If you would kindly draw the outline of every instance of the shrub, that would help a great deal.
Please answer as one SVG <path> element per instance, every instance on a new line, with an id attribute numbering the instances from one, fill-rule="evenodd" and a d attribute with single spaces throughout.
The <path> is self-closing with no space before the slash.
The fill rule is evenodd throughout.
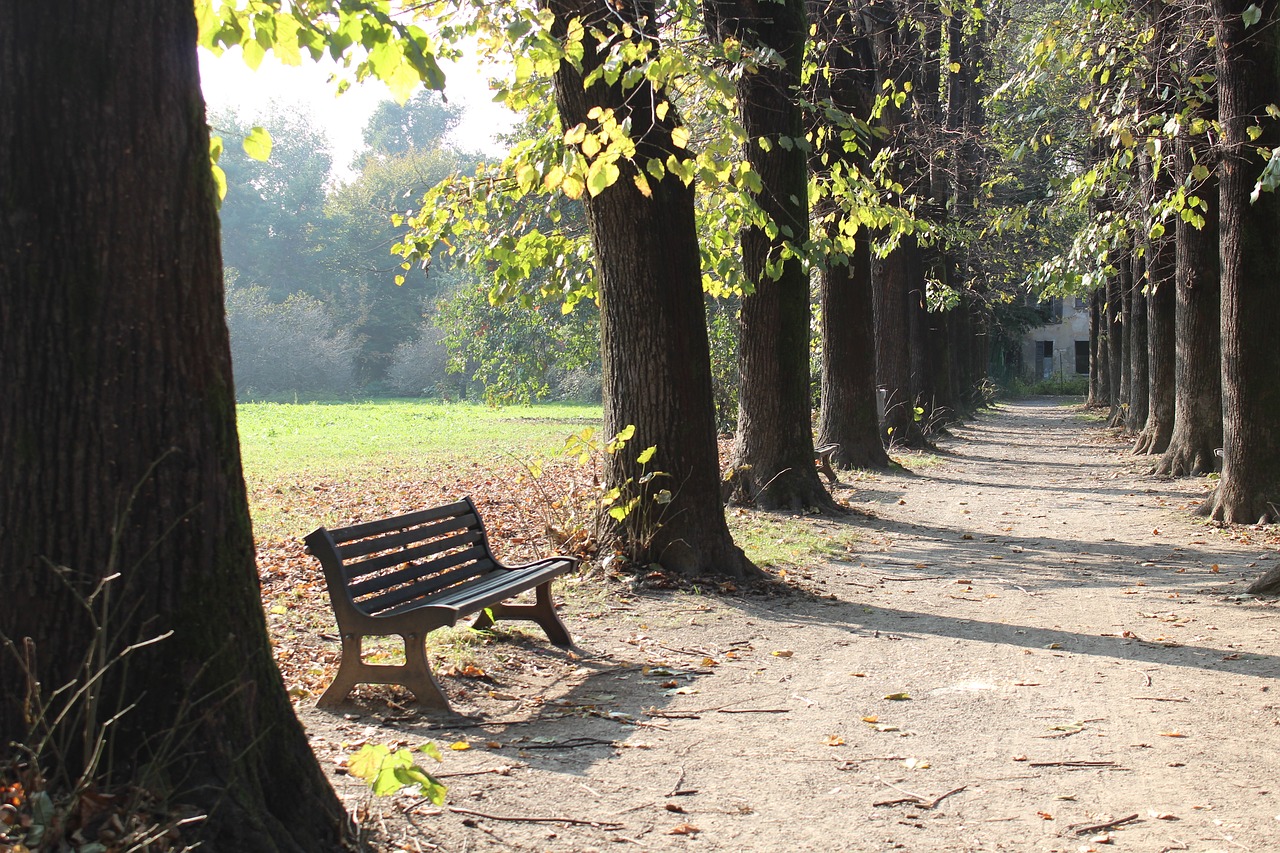
<path id="1" fill-rule="evenodd" d="M 449 355 L 444 343 L 445 333 L 435 326 L 426 325 L 416 340 L 400 344 L 393 353 L 392 362 L 387 374 L 387 385 L 398 394 L 417 397 L 440 396 L 442 383 L 457 384 L 446 377 Z"/>
<path id="2" fill-rule="evenodd" d="M 298 396 L 341 396 L 354 392 L 353 358 L 358 346 L 350 332 L 336 329 L 323 304 L 314 298 L 300 293 L 291 296 L 281 303 L 272 302 L 263 287 L 229 288 L 226 299 L 235 383 L 240 400 L 267 397 Z"/>

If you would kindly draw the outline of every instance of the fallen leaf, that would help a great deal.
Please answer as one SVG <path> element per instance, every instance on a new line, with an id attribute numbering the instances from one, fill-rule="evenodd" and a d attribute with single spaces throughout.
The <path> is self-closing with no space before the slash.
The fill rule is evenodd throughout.
<path id="1" fill-rule="evenodd" d="M 789 658 L 794 655 L 794 651 L 790 650 L 777 650 L 772 652 L 772 656 L 783 658 Z"/>
<path id="2" fill-rule="evenodd" d="M 458 741 L 450 744 L 450 749 L 456 751 L 464 751 L 470 749 L 471 745 L 465 741 Z"/>
<path id="3" fill-rule="evenodd" d="M 1054 642 L 1056 643 L 1050 643 L 1045 647 L 1050 650 L 1054 650 L 1061 649 L 1061 644 Z"/>
<path id="4" fill-rule="evenodd" d="M 1188 736 L 1182 732 L 1175 730 L 1164 732 L 1159 733 L 1161 736 L 1173 738 L 1184 738 Z"/>
<path id="5" fill-rule="evenodd" d="M 1220 573 L 1220 566 L 1216 563 L 1211 566 L 1211 572 L 1216 573 Z"/>
<path id="6" fill-rule="evenodd" d="M 1041 811 L 1037 811 L 1037 815 L 1044 820 L 1049 821 L 1055 820 L 1054 819 L 1053 815 L 1049 813 Z"/>
<path id="7" fill-rule="evenodd" d="M 486 744 L 487 747 L 493 749 L 499 749 L 503 746 L 501 742 L 495 741 L 487 741 Z"/>
<path id="8" fill-rule="evenodd" d="M 669 834 L 676 835 L 692 835 L 701 831 L 700 828 L 688 823 L 682 823 L 673 828 Z"/>
<path id="9" fill-rule="evenodd" d="M 666 803 L 664 808 L 668 811 L 682 814 L 686 813 L 686 810 L 678 804 L 674 803 Z"/>
<path id="10" fill-rule="evenodd" d="M 897 692 L 888 694 L 883 697 L 885 700 L 898 701 L 903 701 L 910 700 L 911 696 L 906 692 Z"/>
<path id="11" fill-rule="evenodd" d="M 874 724 L 879 722 L 878 716 L 873 715 L 862 717 L 862 721 L 870 724 Z"/>
<path id="12" fill-rule="evenodd" d="M 1158 820 L 1175 821 L 1181 819 L 1171 813 L 1154 810 L 1149 810 L 1148 813 L 1149 817 Z"/>
<path id="13" fill-rule="evenodd" d="M 1012 756 L 1012 760 L 1016 762 L 1024 762 L 1028 761 L 1028 756 L 1024 754 L 1020 754 Z"/>
<path id="14" fill-rule="evenodd" d="M 833 747 L 837 746 L 841 746 L 845 744 L 845 740 L 840 735 L 829 735 L 824 742 L 827 746 Z"/>
<path id="15" fill-rule="evenodd" d="M 901 762 L 902 766 L 907 769 L 916 770 L 928 769 L 932 766 L 929 761 L 924 759 L 908 758 Z"/>

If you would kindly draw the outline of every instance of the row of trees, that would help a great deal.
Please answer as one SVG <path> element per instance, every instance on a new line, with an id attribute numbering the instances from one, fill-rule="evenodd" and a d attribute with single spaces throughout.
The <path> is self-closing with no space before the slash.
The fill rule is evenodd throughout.
<path id="1" fill-rule="evenodd" d="M 989 47 L 995 16 L 980 8 L 921 3 L 812 4 L 708 0 L 700 7 L 547 0 L 537 8 L 472 4 L 413 7 L 438 33 L 389 15 L 383 2 L 197 3 L 197 11 L 156 0 L 121 0 L 106 21 L 84 0 L 55 8 L 30 3 L 0 9 L 0 186 L 0 436 L 0 566 L 9 603 L 0 613 L 0 731 L 5 741 L 37 733 L 58 701 L 73 701 L 74 734 L 43 740 L 34 760 L 53 763 L 71 786 L 93 777 L 138 782 L 204 810 L 206 850 L 343 850 L 344 815 L 309 750 L 270 660 L 237 445 L 213 183 L 195 63 L 195 44 L 241 44 L 250 59 L 269 47 L 295 61 L 303 51 L 346 56 L 356 76 L 379 75 L 407 99 L 418 82 L 442 83 L 429 47 L 469 37 L 515 54 L 511 101 L 543 114 L 552 135 L 517 146 L 507 163 L 456 190 L 427 194 L 400 246 L 411 263 L 434 256 L 442 229 L 427 213 L 444 211 L 470 252 L 508 297 L 534 267 L 541 291 L 599 302 L 606 423 L 637 427 L 631 447 L 658 447 L 649 467 L 666 472 L 669 495 L 646 555 L 679 570 L 741 576 L 753 569 L 728 535 L 720 499 L 704 289 L 741 291 L 742 394 L 735 463 L 743 495 L 765 505 L 832 507 L 814 473 L 807 370 L 810 333 L 807 269 L 851 271 L 827 278 L 832 298 L 851 297 L 862 309 L 824 326 L 824 382 L 837 383 L 835 359 L 865 359 L 869 290 L 877 367 L 851 370 L 849 447 L 859 447 L 874 375 L 903 409 L 893 435 L 910 438 L 916 411 L 965 402 L 980 372 L 983 322 L 1004 262 L 974 248 L 979 225 L 1012 246 L 1027 235 L 971 213 L 995 186 L 1011 212 L 1035 174 L 997 171 L 981 154 L 988 110 L 977 89 L 1002 61 Z M 1226 461 L 1216 504 L 1228 520 L 1268 507 L 1275 486 L 1278 347 L 1265 345 L 1279 287 L 1265 243 L 1278 223 L 1268 156 L 1280 141 L 1267 112 L 1276 64 L 1276 4 L 1214 1 L 1211 13 L 1217 113 L 1209 163 L 1191 160 L 1194 181 L 1217 174 Z M 1076 139 L 1092 141 L 1038 161 L 1085 184 L 1100 182 L 1104 158 L 1121 174 L 1146 151 L 1125 106 Z M 1106 62 L 1079 99 L 1113 108 L 1137 88 L 1163 98 L 1165 86 L 1117 87 L 1147 41 L 1107 37 L 1089 44 L 1089 65 Z M 1121 207 L 1110 189 L 1073 214 L 1088 221 L 1117 290 L 1105 307 L 1123 312 L 1124 243 L 1107 231 Z M 1139 387 L 1141 338 L 1135 321 L 1108 337 L 1109 391 Z M 632 452 L 611 456 L 608 483 L 624 490 L 641 479 Z M 1125 24 L 1133 7 L 1098 4 L 1070 17 Z M 1055 121 L 1022 142 L 1039 157 L 1063 125 Z M 1203 196 L 1173 181 L 1199 200 L 1170 208 L 1194 227 Z M 494 231 L 469 214 L 479 205 L 513 228 Z M 1063 102 L 1042 94 L 1045 119 Z M 1036 110 L 1011 108 L 1027 124 Z M 1045 65 L 1042 84 L 1062 78 Z"/>
<path id="2" fill-rule="evenodd" d="M 1277 60 L 1280 44 L 1274 4 L 1125 1 L 1118 3 L 1076 2 L 1073 14 L 1032 21 L 1028 64 L 1006 85 L 1009 96 L 1046 103 L 1030 136 L 1053 158 L 1075 164 L 1058 202 L 1058 212 L 1069 212 L 1075 236 L 1067 251 L 1041 269 L 1040 278 L 1050 290 L 1090 295 L 1092 328 L 1090 403 L 1111 407 L 1112 420 L 1135 436 L 1135 452 L 1157 456 L 1154 471 L 1174 477 L 1214 471 L 1215 449 L 1222 448 L 1222 480 L 1204 512 L 1229 523 L 1274 520 L 1280 479 L 1280 449 L 1274 425 L 1280 413 L 1274 316 L 1280 294 L 1271 245 L 1280 230 L 1280 208 L 1274 190 L 1280 179 Z"/>

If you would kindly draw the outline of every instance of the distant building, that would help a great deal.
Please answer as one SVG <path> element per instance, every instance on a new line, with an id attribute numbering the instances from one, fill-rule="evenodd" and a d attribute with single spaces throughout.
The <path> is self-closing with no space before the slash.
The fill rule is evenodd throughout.
<path id="1" fill-rule="evenodd" d="M 1051 378 L 1066 379 L 1076 375 L 1087 377 L 1089 372 L 1090 340 L 1089 332 L 1090 318 L 1088 299 L 1080 297 L 1053 297 L 1039 304 L 1047 308 L 1052 319 L 1049 324 L 1030 329 L 1023 339 L 1022 353 L 1027 379 L 1034 381 Z M 1035 304 L 1034 297 L 1028 296 L 1029 304 Z"/>

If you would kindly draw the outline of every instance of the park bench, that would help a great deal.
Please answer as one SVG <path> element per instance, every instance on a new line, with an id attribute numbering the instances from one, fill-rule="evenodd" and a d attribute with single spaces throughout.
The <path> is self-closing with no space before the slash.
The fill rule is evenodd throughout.
<path id="1" fill-rule="evenodd" d="M 452 626 L 467 615 L 479 614 L 472 628 L 489 628 L 497 618 L 538 622 L 554 645 L 571 647 L 571 636 L 555 612 L 550 587 L 552 579 L 577 567 L 576 557 L 556 556 L 517 566 L 505 566 L 494 558 L 481 520 L 470 497 L 448 505 L 337 529 L 319 528 L 305 537 L 306 551 L 321 562 L 341 638 L 342 650 L 338 673 L 316 704 L 323 707 L 340 704 L 358 683 L 397 684 L 409 689 L 420 704 L 447 712 L 449 705 L 430 669 L 425 652 L 425 635 L 438 628 Z M 363 638 L 399 634 L 405 645 L 404 665 L 375 665 L 363 661 Z M 533 604 L 506 604 L 506 600 L 529 590 L 536 590 Z"/>
<path id="2" fill-rule="evenodd" d="M 817 466 L 820 472 L 826 476 L 830 484 L 834 485 L 838 483 L 838 479 L 835 471 L 831 463 L 831 458 L 834 453 L 839 450 L 841 445 L 838 443 L 826 443 L 815 448 L 815 458 Z"/>

